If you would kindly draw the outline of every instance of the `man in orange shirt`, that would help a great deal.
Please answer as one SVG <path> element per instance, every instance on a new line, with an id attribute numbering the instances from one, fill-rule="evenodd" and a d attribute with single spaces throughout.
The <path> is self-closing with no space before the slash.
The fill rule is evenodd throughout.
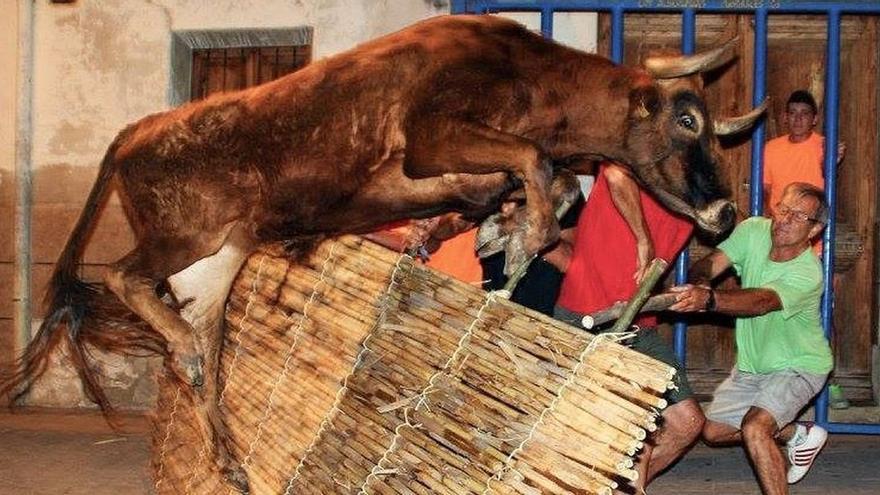
<path id="1" fill-rule="evenodd" d="M 465 219 L 458 213 L 451 213 L 427 219 L 398 222 L 364 236 L 369 239 L 390 249 L 401 252 L 414 247 L 423 246 L 430 255 L 425 264 L 456 279 L 472 284 L 482 284 L 482 267 L 475 250 L 477 227 L 474 223 Z"/>
<path id="2" fill-rule="evenodd" d="M 425 246 L 430 255 L 427 261 L 426 265 L 464 282 L 481 286 L 483 278 L 483 269 L 475 250 L 476 238 L 478 227 L 474 223 L 463 218 L 460 214 L 452 213 L 444 216 L 426 241 Z"/>
<path id="3" fill-rule="evenodd" d="M 783 121 L 789 129 L 789 133 L 766 142 L 764 157 L 764 186 L 765 210 L 767 214 L 771 214 L 781 199 L 782 192 L 787 185 L 793 182 L 805 182 L 824 190 L 825 181 L 823 173 L 824 137 L 813 131 L 818 122 L 817 105 L 812 95 L 807 90 L 797 90 L 791 93 L 787 103 Z M 841 142 L 838 146 L 838 164 L 845 154 L 845 144 Z"/>

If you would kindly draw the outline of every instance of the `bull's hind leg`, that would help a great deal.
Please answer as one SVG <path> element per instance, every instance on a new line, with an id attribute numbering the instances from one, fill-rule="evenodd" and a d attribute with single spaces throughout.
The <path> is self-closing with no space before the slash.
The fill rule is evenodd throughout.
<path id="1" fill-rule="evenodd" d="M 184 381 L 197 386 L 203 383 L 202 359 L 192 327 L 173 309 L 160 300 L 156 292 L 157 286 L 168 277 L 217 250 L 223 239 L 215 247 L 187 239 L 182 240 L 152 237 L 140 242 L 137 247 L 109 268 L 105 276 L 105 284 L 122 302 L 165 338 L 172 361 L 172 369 Z"/>
<path id="2" fill-rule="evenodd" d="M 225 326 L 225 305 L 233 282 L 240 268 L 252 250 L 253 242 L 241 233 L 234 230 L 217 253 L 201 260 L 168 279 L 176 299 L 182 301 L 181 316 L 192 325 L 200 347 L 204 353 L 204 383 L 201 388 L 201 396 L 195 399 L 196 417 L 206 445 L 214 449 L 217 468 L 239 491 L 246 492 L 248 488 L 247 475 L 231 453 L 231 439 L 219 406 L 219 365 Z"/>
<path id="3" fill-rule="evenodd" d="M 439 119 L 425 118 L 408 128 L 405 170 L 407 175 L 417 178 L 433 177 L 448 174 L 487 174 L 501 172 L 511 173 L 523 183 L 528 211 L 528 225 L 525 241 L 525 248 L 529 254 L 535 254 L 542 248 L 558 238 L 559 230 L 550 199 L 550 187 L 552 172 L 550 159 L 533 141 L 479 124 L 449 118 Z"/>
<path id="4" fill-rule="evenodd" d="M 209 447 L 218 467 L 240 491 L 247 492 L 247 479 L 231 455 L 227 445 L 228 439 L 217 402 L 217 382 L 219 350 L 222 334 L 222 310 L 229 287 L 248 250 L 239 236 L 229 236 L 231 226 L 217 233 L 201 234 L 194 239 L 185 240 L 149 237 L 110 269 L 105 279 L 108 287 L 130 308 L 165 338 L 170 352 L 171 368 L 182 380 L 201 387 L 201 394 L 192 392 L 197 422 L 205 444 Z M 172 275 L 190 268 L 186 273 L 202 271 L 206 267 L 219 269 L 210 280 L 202 281 L 205 298 L 187 301 L 196 291 L 181 291 L 175 295 L 184 305 L 182 313 L 196 324 L 195 329 L 183 316 L 167 306 L 157 296 L 155 290 L 158 283 Z M 215 253 L 225 262 L 218 266 L 209 259 L 202 263 L 196 262 Z M 235 247 L 220 249 L 225 244 L 229 244 L 233 238 L 240 244 Z M 173 287 L 188 277 L 182 274 L 171 282 Z"/>

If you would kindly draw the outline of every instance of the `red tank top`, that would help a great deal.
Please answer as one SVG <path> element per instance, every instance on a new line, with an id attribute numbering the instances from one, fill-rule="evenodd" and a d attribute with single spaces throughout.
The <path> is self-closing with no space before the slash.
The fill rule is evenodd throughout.
<path id="1" fill-rule="evenodd" d="M 608 307 L 618 301 L 627 300 L 634 294 L 636 287 L 633 277 L 637 264 L 636 238 L 613 202 L 603 166 L 578 221 L 571 260 L 562 284 L 558 305 L 576 313 L 589 314 Z M 661 205 L 648 193 L 642 190 L 640 194 L 642 209 L 654 246 L 656 256 L 672 263 L 689 238 L 694 227 L 690 220 L 673 213 Z M 657 326 L 656 317 L 646 316 L 638 319 L 636 323 L 642 326 Z"/>

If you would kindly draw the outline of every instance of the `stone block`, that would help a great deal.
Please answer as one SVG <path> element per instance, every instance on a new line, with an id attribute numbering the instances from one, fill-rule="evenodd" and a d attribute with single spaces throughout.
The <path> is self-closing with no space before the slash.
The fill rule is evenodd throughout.
<path id="1" fill-rule="evenodd" d="M 43 302 L 46 294 L 46 290 L 54 268 L 54 265 L 47 263 L 41 263 L 37 264 L 33 264 L 31 270 L 31 306 L 32 318 L 36 319 L 41 318 L 45 315 L 46 308 L 44 306 Z"/>
<path id="2" fill-rule="evenodd" d="M 11 175 L 0 170 L 0 262 L 13 262 L 15 255 L 15 210 L 14 183 Z"/>
<path id="3" fill-rule="evenodd" d="M 16 341 L 14 321 L 10 318 L 4 318 L 0 317 L 0 366 L 4 367 L 10 365 L 16 354 Z M 0 404 L 6 404 L 10 398 L 6 395 L 0 394 Z"/>
<path id="4" fill-rule="evenodd" d="M 14 300 L 15 296 L 15 267 L 12 263 L 0 261 L 0 318 L 13 318 L 15 304 Z"/>
<path id="5" fill-rule="evenodd" d="M 16 345 L 16 340 L 14 320 L 11 318 L 0 317 L 0 365 L 5 365 L 10 362 L 15 357 Z"/>
<path id="6" fill-rule="evenodd" d="M 81 207 L 69 204 L 41 204 L 33 206 L 32 241 L 33 252 L 32 256 L 33 262 L 43 262 L 54 263 L 59 256 L 81 212 Z M 96 225 L 87 243 L 84 258 L 85 263 L 100 264 L 114 262 L 130 251 L 134 244 L 134 235 L 120 205 L 108 205 L 99 214 Z"/>
<path id="7" fill-rule="evenodd" d="M 100 373 L 99 380 L 114 407 L 121 410 L 146 410 L 153 407 L 156 394 L 156 383 L 155 376 L 162 368 L 160 358 L 131 357 L 95 351 L 90 354 L 95 358 L 95 367 Z M 96 406 L 86 396 L 77 373 L 70 361 L 70 351 L 66 340 L 61 340 L 51 354 L 46 371 L 34 385 L 25 401 L 29 406 L 70 408 L 74 407 L 92 408 Z"/>

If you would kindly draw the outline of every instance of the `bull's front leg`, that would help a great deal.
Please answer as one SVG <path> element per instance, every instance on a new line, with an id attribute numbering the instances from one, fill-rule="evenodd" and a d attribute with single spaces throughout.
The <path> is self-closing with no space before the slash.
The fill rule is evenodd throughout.
<path id="1" fill-rule="evenodd" d="M 451 174 L 481 175 L 502 172 L 510 173 L 522 182 L 526 197 L 527 219 L 527 230 L 524 241 L 524 248 L 528 256 L 533 255 L 558 238 L 559 229 L 550 198 L 550 189 L 552 170 L 550 159 L 534 142 L 519 136 L 499 131 L 484 125 L 447 118 L 435 119 L 425 119 L 423 123 L 411 125 L 407 130 L 407 143 L 404 170 L 407 175 L 414 178 L 436 177 Z M 457 188 L 459 194 L 467 194 L 468 187 Z M 468 181 L 466 176 L 456 177 L 463 182 Z"/>

